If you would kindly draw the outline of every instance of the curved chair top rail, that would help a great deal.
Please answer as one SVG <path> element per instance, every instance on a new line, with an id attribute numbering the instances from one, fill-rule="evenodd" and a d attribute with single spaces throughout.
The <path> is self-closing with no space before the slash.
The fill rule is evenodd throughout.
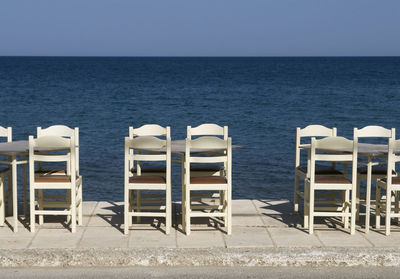
<path id="1" fill-rule="evenodd" d="M 141 137 L 136 137 L 132 139 L 128 137 L 125 138 L 125 144 L 128 148 L 139 149 L 154 149 L 165 148 L 167 144 L 167 140 L 163 140 L 152 136 L 139 136 Z"/>
<path id="2" fill-rule="evenodd" d="M 346 149 L 353 149 L 354 144 L 353 140 L 350 140 L 343 137 L 331 137 L 333 136 L 317 140 L 313 136 L 311 144 L 316 148 L 321 149 L 334 149 L 332 150 L 339 149 L 337 150 Z"/>
<path id="3" fill-rule="evenodd" d="M 147 124 L 137 128 L 135 128 L 131 126 L 129 128 L 129 137 L 132 138 L 138 136 L 164 136 L 168 138 L 170 138 L 170 128 L 169 126 L 165 127 L 163 127 L 157 124 Z"/>
<path id="4" fill-rule="evenodd" d="M 389 129 L 385 128 L 381 126 L 376 126 L 370 125 L 372 126 L 366 126 L 360 129 L 356 128 L 354 128 L 354 137 L 374 137 L 391 138 L 395 139 L 395 128 Z"/>
<path id="5" fill-rule="evenodd" d="M 389 143 L 388 147 L 389 151 L 388 153 L 394 153 L 400 151 L 400 139 L 398 140 L 396 140 L 391 138 L 389 139 Z"/>
<path id="6" fill-rule="evenodd" d="M 231 143 L 231 137 L 226 140 L 217 137 L 207 136 L 203 136 L 195 139 L 186 139 L 186 141 L 187 147 L 191 148 L 206 149 L 227 149 Z"/>
<path id="7" fill-rule="evenodd" d="M 52 135 L 57 136 L 70 137 L 73 135 L 77 136 L 76 133 L 76 131 L 80 130 L 78 128 L 74 128 L 74 129 L 64 125 L 52 125 L 54 126 L 50 126 L 47 128 L 37 127 L 37 134 L 38 138 L 40 136 Z"/>
<path id="8" fill-rule="evenodd" d="M 54 136 L 51 135 L 47 136 L 43 136 L 36 139 L 33 138 L 33 136 L 29 136 L 29 146 L 40 148 L 70 148 L 73 141 L 73 135 L 70 139 L 59 136 Z"/>
<path id="9" fill-rule="evenodd" d="M 223 126 L 223 127 L 216 124 L 210 123 L 205 123 L 195 127 L 187 126 L 187 132 L 188 136 L 207 135 L 220 135 L 225 137 L 225 139 L 227 138 L 228 134 L 228 126 Z"/>
<path id="10" fill-rule="evenodd" d="M 5 127 L 0 126 L 0 137 L 7 137 L 7 142 L 11 142 L 12 140 L 12 128 L 10 127 L 5 128 Z"/>
<path id="11" fill-rule="evenodd" d="M 297 130 L 297 136 L 300 137 L 320 137 L 337 136 L 337 128 L 328 128 L 324 126 L 320 125 L 309 125 L 302 129 L 298 127 Z"/>

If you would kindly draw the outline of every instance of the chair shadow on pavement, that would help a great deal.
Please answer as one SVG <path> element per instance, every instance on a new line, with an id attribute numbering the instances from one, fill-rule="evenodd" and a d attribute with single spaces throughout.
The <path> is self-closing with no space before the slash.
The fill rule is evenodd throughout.
<path id="1" fill-rule="evenodd" d="M 109 211 L 109 213 L 95 213 L 95 215 L 103 219 L 113 227 L 118 230 L 122 233 L 124 233 L 124 205 L 117 204 L 111 201 L 107 201 L 111 206 L 101 207 L 100 210 L 103 211 Z M 136 217 L 133 217 L 133 226 L 129 229 L 138 229 L 142 230 L 147 229 L 154 228 L 161 231 L 165 233 L 165 218 L 147 217 L 141 217 L 139 223 Z"/>
<path id="2" fill-rule="evenodd" d="M 261 215 L 265 223 L 266 227 L 288 227 L 295 228 L 308 233 L 308 229 L 305 229 L 303 225 L 303 212 L 295 213 L 293 209 L 293 203 L 288 200 L 256 200 L 257 208 Z M 335 217 L 315 217 L 314 224 L 318 230 L 323 230 L 328 229 L 330 230 L 334 229 L 342 231 L 347 231 L 343 228 L 343 224 L 341 218 Z"/>

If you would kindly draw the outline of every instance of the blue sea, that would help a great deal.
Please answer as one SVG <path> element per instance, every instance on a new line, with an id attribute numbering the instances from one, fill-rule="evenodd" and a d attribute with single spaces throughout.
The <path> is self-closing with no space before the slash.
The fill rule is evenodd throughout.
<path id="1" fill-rule="evenodd" d="M 187 125 L 196 126 L 202 123 L 215 123 L 229 126 L 229 132 L 234 144 L 243 145 L 242 149 L 233 152 L 233 198 L 292 198 L 295 142 L 295 128 L 318 123 L 330 127 L 337 126 L 339 136 L 352 137 L 353 127 L 362 127 L 368 125 L 380 125 L 388 128 L 395 127 L 400 134 L 400 57 L 336 57 L 216 58 L 195 58 L 61 57 L 0 57 L 0 126 L 13 126 L 14 140 L 27 139 L 29 135 L 36 135 L 36 127 L 62 124 L 80 128 L 80 167 L 84 180 L 84 200 L 113 200 L 118 201 L 123 199 L 123 144 L 129 126 L 139 127 L 144 124 L 153 123 L 171 126 L 172 139 L 185 139 Z M 180 168 L 178 164 L 173 164 L 173 192 L 175 201 L 180 199 Z"/>

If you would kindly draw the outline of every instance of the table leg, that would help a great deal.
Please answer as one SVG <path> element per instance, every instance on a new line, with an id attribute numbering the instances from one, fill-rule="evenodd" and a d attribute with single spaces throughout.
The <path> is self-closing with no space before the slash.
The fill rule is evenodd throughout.
<path id="1" fill-rule="evenodd" d="M 18 209 L 17 190 L 17 172 L 16 155 L 12 156 L 12 187 L 13 191 L 12 195 L 13 205 L 13 212 L 14 228 L 14 232 L 18 232 Z"/>
<path id="2" fill-rule="evenodd" d="M 371 186 L 372 166 L 372 157 L 368 156 L 367 175 L 367 179 L 366 198 L 366 208 L 365 227 L 365 233 L 367 233 L 369 232 L 370 222 L 370 213 L 371 193 Z"/>

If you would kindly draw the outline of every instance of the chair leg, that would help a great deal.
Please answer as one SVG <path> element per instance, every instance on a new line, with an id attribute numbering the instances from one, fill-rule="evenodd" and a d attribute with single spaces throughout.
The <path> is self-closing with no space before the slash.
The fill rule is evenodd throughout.
<path id="1" fill-rule="evenodd" d="M 351 216 L 350 233 L 351 235 L 355 234 L 356 216 L 356 202 L 357 192 L 353 189 L 351 192 Z"/>
<path id="2" fill-rule="evenodd" d="M 125 187 L 124 194 L 124 234 L 128 234 L 129 230 L 129 210 L 130 206 L 129 199 L 129 189 L 126 189 Z"/>
<path id="3" fill-rule="evenodd" d="M 299 210 L 299 198 L 298 194 L 299 184 L 299 178 L 296 174 L 295 176 L 294 189 L 294 211 L 296 214 Z"/>
<path id="4" fill-rule="evenodd" d="M 191 211 L 190 204 L 191 203 L 190 192 L 189 188 L 186 184 L 185 189 L 185 231 L 186 235 L 190 235 L 190 215 Z"/>
<path id="5" fill-rule="evenodd" d="M 309 234 L 313 234 L 314 224 L 314 199 L 315 191 L 314 189 L 310 187 L 309 192 Z"/>
<path id="6" fill-rule="evenodd" d="M 304 192 L 304 198 L 303 200 L 304 204 L 303 208 L 304 212 L 304 217 L 303 226 L 306 230 L 309 226 L 309 192 L 309 183 L 307 186 L 305 183 Z"/>
<path id="7" fill-rule="evenodd" d="M 38 200 L 39 210 L 43 210 L 43 189 L 39 189 L 38 192 Z M 39 225 L 43 225 L 44 221 L 44 217 L 41 213 L 41 215 L 39 215 Z"/>
<path id="8" fill-rule="evenodd" d="M 356 220 L 359 221 L 360 217 L 360 184 L 361 180 L 360 179 L 360 175 L 358 175 L 357 178 L 357 182 L 356 199 Z"/>
<path id="9" fill-rule="evenodd" d="M 76 193 L 75 189 L 71 190 L 70 189 L 71 197 L 71 232 L 74 233 L 76 232 L 77 220 L 77 214 L 76 209 L 77 211 L 76 202 Z"/>
<path id="10" fill-rule="evenodd" d="M 23 213 L 26 220 L 27 214 L 27 179 L 28 175 L 27 166 L 25 163 L 23 166 Z M 25 157 L 24 155 L 23 160 L 26 160 L 26 156 Z"/>
<path id="11" fill-rule="evenodd" d="M 4 202 L 5 202 L 4 195 L 4 182 L 2 177 L 0 177 L 0 226 L 4 226 L 5 218 L 5 212 L 4 207 L 5 209 Z"/>
<path id="12" fill-rule="evenodd" d="M 170 234 L 170 232 L 172 224 L 172 206 L 171 189 L 171 185 L 167 185 L 166 192 L 166 234 Z"/>
<path id="13" fill-rule="evenodd" d="M 381 188 L 378 184 L 376 187 L 376 210 L 375 223 L 375 227 L 376 229 L 380 229 L 380 225 L 381 211 Z"/>
<path id="14" fill-rule="evenodd" d="M 385 225 L 385 234 L 388 236 L 390 234 L 391 218 L 391 198 L 391 192 L 388 188 L 386 194 L 386 208 Z"/>
<path id="15" fill-rule="evenodd" d="M 226 203 L 227 210 L 226 215 L 227 213 L 227 217 L 225 221 L 225 225 L 227 228 L 227 234 L 230 235 L 232 234 L 232 198 L 231 187 L 229 184 L 228 188 L 226 196 L 227 196 L 227 205 Z"/>
<path id="16" fill-rule="evenodd" d="M 399 193 L 397 190 L 395 193 L 395 213 L 398 214 L 399 212 Z M 396 219 L 397 224 L 399 224 L 399 222 L 400 218 L 398 216 Z"/>
<path id="17" fill-rule="evenodd" d="M 137 190 L 136 203 L 136 207 L 137 207 L 136 211 L 139 212 L 141 211 L 141 190 Z M 141 217 L 139 216 L 137 216 L 137 223 L 140 223 L 141 221 Z"/>
<path id="18" fill-rule="evenodd" d="M 30 230 L 32 233 L 35 232 L 35 215 L 36 217 L 35 210 L 35 189 L 31 187 L 30 190 Z"/>
<path id="19" fill-rule="evenodd" d="M 135 199 L 135 192 L 134 190 L 130 190 L 128 196 L 128 212 L 131 212 L 136 209 L 135 208 L 133 204 Z M 131 217 L 128 217 L 128 227 L 132 226 L 133 224 L 133 217 L 129 216 Z"/>
<path id="20" fill-rule="evenodd" d="M 80 203 L 78 209 L 78 225 L 81 226 L 83 225 L 83 194 L 82 183 L 82 179 L 81 177 L 81 182 L 78 191 L 79 191 L 79 195 Z"/>
<path id="21" fill-rule="evenodd" d="M 350 191 L 348 190 L 346 190 L 344 191 L 345 195 L 345 207 L 344 211 L 346 214 L 346 216 L 344 218 L 344 228 L 347 229 L 348 229 L 349 225 L 349 219 L 348 215 L 349 211 L 349 204 L 350 200 L 349 202 Z"/>

